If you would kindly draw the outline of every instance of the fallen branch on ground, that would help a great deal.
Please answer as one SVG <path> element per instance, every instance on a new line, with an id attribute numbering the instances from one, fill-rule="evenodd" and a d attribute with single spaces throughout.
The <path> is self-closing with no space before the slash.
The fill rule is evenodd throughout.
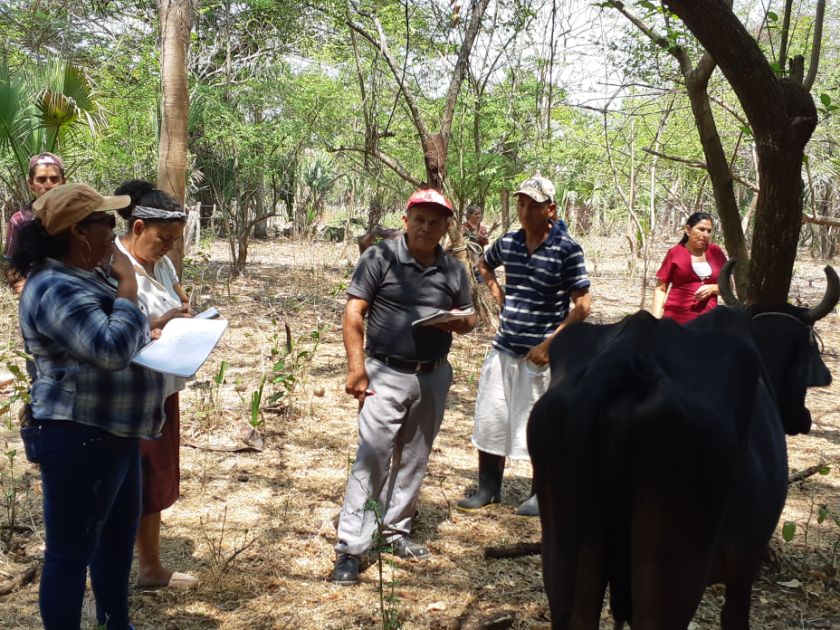
<path id="1" fill-rule="evenodd" d="M 541 553 L 541 543 L 518 543 L 511 545 L 496 547 L 485 547 L 484 556 L 487 559 L 513 558 L 531 555 L 537 555 Z"/>
<path id="2" fill-rule="evenodd" d="M 36 569 L 34 565 L 28 567 L 10 579 L 0 582 L 0 596 L 3 596 L 15 591 L 34 580 L 36 573 Z"/>
<path id="3" fill-rule="evenodd" d="M 824 472 L 828 466 L 827 462 L 822 461 L 816 465 L 811 466 L 794 474 L 789 477 L 788 484 L 789 485 L 802 481 L 817 474 L 827 474 Z"/>

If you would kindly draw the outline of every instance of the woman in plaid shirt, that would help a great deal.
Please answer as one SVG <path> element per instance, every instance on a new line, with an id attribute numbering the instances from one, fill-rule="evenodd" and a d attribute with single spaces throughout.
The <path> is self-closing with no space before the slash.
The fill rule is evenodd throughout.
<path id="1" fill-rule="evenodd" d="M 129 260 L 113 246 L 115 218 L 109 211 L 129 205 L 129 196 L 104 197 L 85 184 L 69 184 L 56 187 L 34 203 L 34 219 L 24 227 L 11 262 L 18 272 L 29 276 L 20 301 L 20 324 L 26 350 L 32 355 L 35 372 L 31 389 L 31 417 L 21 431 L 28 460 L 40 464 L 46 536 L 45 562 L 40 585 L 40 610 L 45 629 L 79 628 L 87 569 L 89 565 L 99 624 L 108 630 L 133 628 L 128 619 L 128 580 L 140 509 L 139 439 L 157 437 L 163 422 L 163 375 L 131 364 L 131 358 L 146 344 L 150 334 L 145 317 L 137 305 L 137 280 Z M 97 266 L 109 257 L 115 288 Z"/>

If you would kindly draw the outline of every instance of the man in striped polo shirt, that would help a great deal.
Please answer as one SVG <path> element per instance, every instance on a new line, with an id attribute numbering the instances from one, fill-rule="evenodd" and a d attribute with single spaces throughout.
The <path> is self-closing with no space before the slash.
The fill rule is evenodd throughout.
<path id="1" fill-rule="evenodd" d="M 457 505 L 462 510 L 475 510 L 500 501 L 505 458 L 527 459 L 526 426 L 532 406 L 547 389 L 550 380 L 548 347 L 555 335 L 569 324 L 584 320 L 590 312 L 589 280 L 587 276 L 582 248 L 570 236 L 563 221 L 556 219 L 555 187 L 549 179 L 536 175 L 523 182 L 516 192 L 518 218 L 522 228 L 505 234 L 486 251 L 479 263 L 479 270 L 489 290 L 501 308 L 499 329 L 481 371 L 475 411 L 475 425 L 472 441 L 479 451 L 478 489 L 474 494 L 459 501 Z M 531 495 L 516 511 L 520 515 L 537 516 L 539 512 L 536 497 L 532 488 Z M 506 284 L 504 291 L 498 283 L 494 269 L 504 265 Z"/>

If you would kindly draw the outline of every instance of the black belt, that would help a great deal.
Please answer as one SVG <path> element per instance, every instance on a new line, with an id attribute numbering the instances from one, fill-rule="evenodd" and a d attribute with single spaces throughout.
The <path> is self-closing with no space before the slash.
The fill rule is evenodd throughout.
<path id="1" fill-rule="evenodd" d="M 402 359 L 385 355 L 371 354 L 370 357 L 379 361 L 390 367 L 403 371 L 414 373 L 425 373 L 433 371 L 443 365 L 447 360 L 446 356 L 433 361 L 414 361 Z"/>

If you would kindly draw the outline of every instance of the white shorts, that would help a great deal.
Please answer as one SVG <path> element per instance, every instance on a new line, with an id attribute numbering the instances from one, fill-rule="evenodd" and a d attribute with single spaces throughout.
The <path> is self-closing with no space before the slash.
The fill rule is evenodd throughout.
<path id="1" fill-rule="evenodd" d="M 481 372 L 475 408 L 475 424 L 472 442 L 479 450 L 492 454 L 518 459 L 529 459 L 526 437 L 527 424 L 532 407 L 549 386 L 550 372 L 548 365 L 538 366 L 522 357 L 516 357 L 500 352 L 493 347 L 485 360 Z"/>

